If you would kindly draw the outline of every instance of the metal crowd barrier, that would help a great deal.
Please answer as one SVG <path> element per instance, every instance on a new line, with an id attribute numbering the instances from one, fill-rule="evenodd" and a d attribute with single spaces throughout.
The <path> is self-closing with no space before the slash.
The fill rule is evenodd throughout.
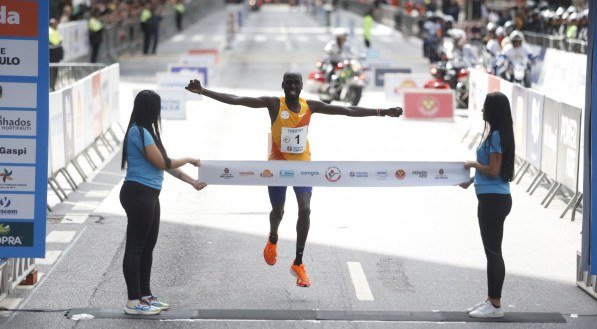
<path id="1" fill-rule="evenodd" d="M 55 80 L 54 85 L 50 84 L 50 91 L 60 90 L 69 86 L 88 75 L 105 67 L 106 65 L 102 63 L 50 63 L 50 76 L 55 75 Z"/>
<path id="2" fill-rule="evenodd" d="M 10 294 L 12 290 L 24 280 L 35 268 L 35 258 L 9 258 L 9 259 L 0 259 L 0 300 L 1 300 Z"/>
<path id="3" fill-rule="evenodd" d="M 488 92 L 499 91 L 505 94 L 510 99 L 513 119 L 516 148 L 517 169 L 513 181 L 518 185 L 525 174 L 531 172 L 534 176 L 531 183 L 526 190 L 531 196 L 541 185 L 548 187 L 548 191 L 540 203 L 547 208 L 556 196 L 560 195 L 567 200 L 567 205 L 560 218 L 564 217 L 568 211 L 572 211 L 571 221 L 575 220 L 576 210 L 581 206 L 582 198 L 582 183 L 579 178 L 581 161 L 582 115 L 581 109 L 565 103 L 557 101 L 536 91 L 516 85 L 480 70 L 470 69 L 469 121 L 471 127 L 463 138 L 463 142 L 468 136 L 472 136 L 469 149 L 479 144 L 482 131 L 475 130 L 482 126 L 481 111 L 485 97 Z"/>

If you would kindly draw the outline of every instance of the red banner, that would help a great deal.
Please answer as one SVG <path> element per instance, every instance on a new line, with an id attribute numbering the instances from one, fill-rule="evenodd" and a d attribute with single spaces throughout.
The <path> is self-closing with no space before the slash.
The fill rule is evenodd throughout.
<path id="1" fill-rule="evenodd" d="M 0 1 L 0 36 L 29 37 L 36 37 L 38 34 L 38 2 L 14 1 Z"/>
<path id="2" fill-rule="evenodd" d="M 404 90 L 404 114 L 405 118 L 422 119 L 448 119 L 453 120 L 454 114 L 454 91 L 452 90 L 413 89 L 413 90 Z"/>

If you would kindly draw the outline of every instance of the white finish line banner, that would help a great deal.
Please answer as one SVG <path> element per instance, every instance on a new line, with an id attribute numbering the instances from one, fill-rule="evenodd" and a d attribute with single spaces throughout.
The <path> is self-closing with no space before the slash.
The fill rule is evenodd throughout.
<path id="1" fill-rule="evenodd" d="M 446 186 L 453 186 L 470 181 L 470 170 L 464 168 L 464 162 L 411 162 L 407 161 L 387 162 L 352 161 L 220 161 L 202 160 L 199 169 L 199 181 L 215 185 L 246 185 L 269 186 L 295 186 L 382 187 Z"/>

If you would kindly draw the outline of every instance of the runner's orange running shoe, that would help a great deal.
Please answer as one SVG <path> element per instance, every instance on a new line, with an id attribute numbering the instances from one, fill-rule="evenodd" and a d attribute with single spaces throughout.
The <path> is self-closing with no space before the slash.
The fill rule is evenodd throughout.
<path id="1" fill-rule="evenodd" d="M 306 273 L 306 269 L 304 265 L 305 264 L 295 265 L 293 261 L 293 263 L 291 267 L 291 274 L 297 277 L 297 285 L 301 287 L 309 287 L 310 285 L 310 280 Z"/>
<path id="2" fill-rule="evenodd" d="M 268 265 L 272 266 L 276 263 L 277 257 L 277 244 L 270 243 L 269 238 L 263 252 L 263 253 L 265 261 Z"/>

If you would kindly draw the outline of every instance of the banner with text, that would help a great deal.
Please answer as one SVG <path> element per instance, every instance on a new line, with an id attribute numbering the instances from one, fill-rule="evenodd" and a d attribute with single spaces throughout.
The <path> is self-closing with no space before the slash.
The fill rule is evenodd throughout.
<path id="1" fill-rule="evenodd" d="M 464 168 L 464 162 L 415 162 L 407 161 L 385 162 L 342 161 L 218 161 L 204 160 L 199 168 L 199 180 L 208 184 L 221 185 L 291 186 L 364 187 L 403 187 L 426 186 L 453 186 L 469 181 L 470 171 Z"/>

